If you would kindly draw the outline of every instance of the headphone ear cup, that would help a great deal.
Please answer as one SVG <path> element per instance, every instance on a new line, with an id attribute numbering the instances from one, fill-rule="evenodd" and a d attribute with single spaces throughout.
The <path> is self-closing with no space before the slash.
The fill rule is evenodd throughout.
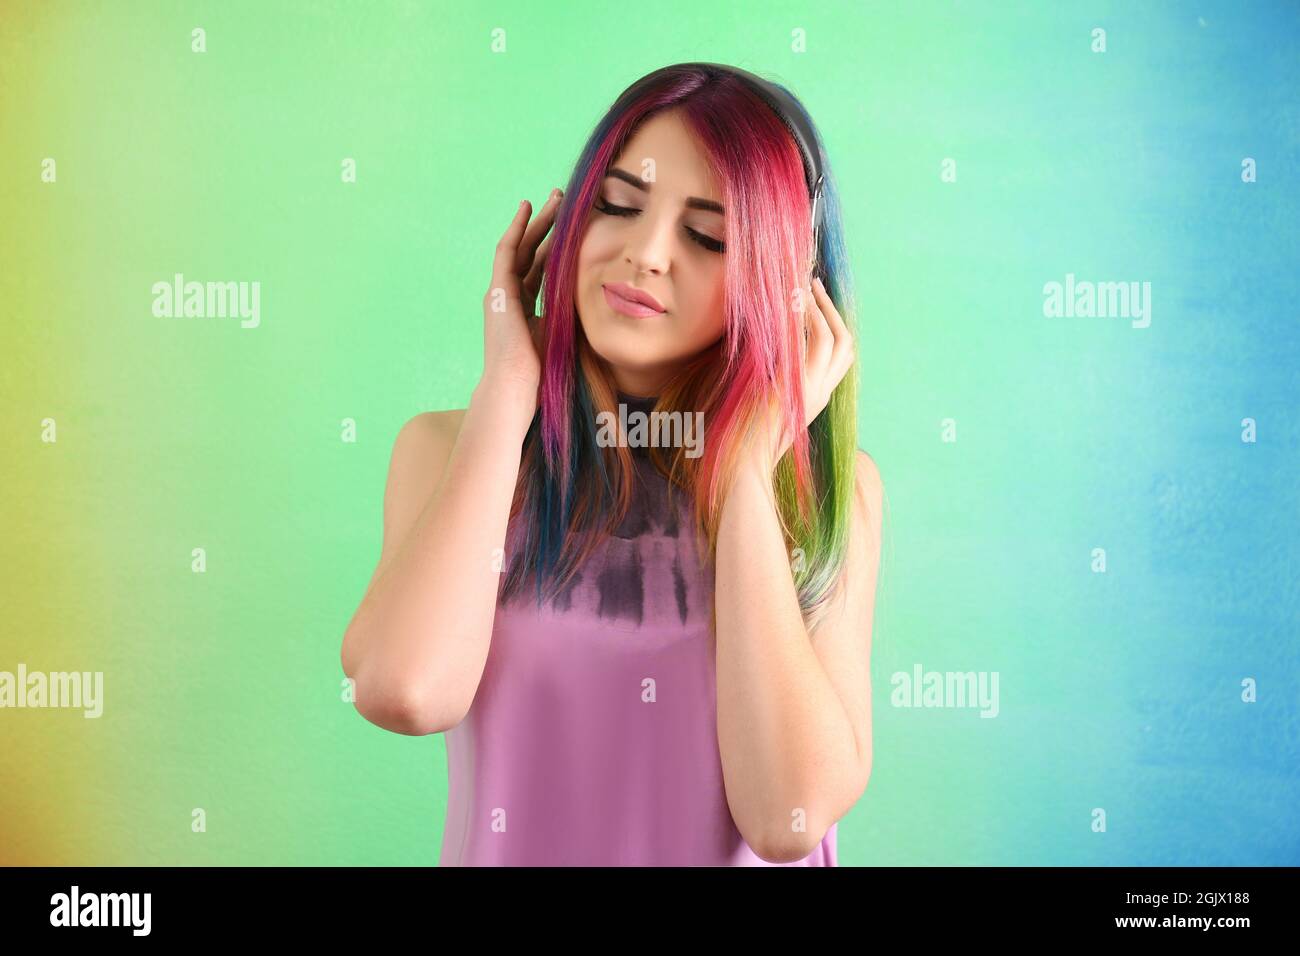
<path id="1" fill-rule="evenodd" d="M 822 266 L 821 243 L 824 207 L 822 201 L 822 196 L 819 182 L 817 191 L 813 200 L 813 254 L 814 258 L 813 277 L 821 279 L 824 284 L 826 277 Z"/>

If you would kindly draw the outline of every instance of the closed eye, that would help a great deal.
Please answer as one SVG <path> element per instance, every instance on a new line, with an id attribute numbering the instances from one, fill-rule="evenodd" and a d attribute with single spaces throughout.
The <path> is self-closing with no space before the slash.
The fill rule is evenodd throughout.
<path id="1" fill-rule="evenodd" d="M 620 206 L 609 203 L 602 197 L 594 207 L 597 211 L 607 215 L 623 217 L 632 217 L 638 215 L 642 210 L 631 207 Z M 725 252 L 725 243 L 721 241 L 697 232 L 689 227 L 685 227 L 687 233 L 691 239 L 708 250 L 718 253 Z"/>

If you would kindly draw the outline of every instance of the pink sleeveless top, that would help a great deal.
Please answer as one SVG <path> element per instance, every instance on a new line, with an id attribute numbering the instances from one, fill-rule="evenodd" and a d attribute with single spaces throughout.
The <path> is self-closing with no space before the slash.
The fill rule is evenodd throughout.
<path id="1" fill-rule="evenodd" d="M 632 448 L 638 479 L 632 509 L 616 534 L 600 544 L 558 602 L 538 609 L 530 589 L 496 612 L 487 661 L 477 694 L 464 721 L 445 733 L 450 790 L 439 865 L 590 866 L 644 865 L 771 866 L 837 866 L 835 824 L 808 857 L 790 864 L 771 864 L 758 857 L 743 840 L 727 807 L 717 734 L 714 644 L 708 629 L 713 597 L 713 571 L 699 566 L 687 495 L 676 489 L 669 508 L 667 480 L 658 474 L 644 449 Z M 622 395 L 630 410 L 650 410 L 654 400 Z"/>

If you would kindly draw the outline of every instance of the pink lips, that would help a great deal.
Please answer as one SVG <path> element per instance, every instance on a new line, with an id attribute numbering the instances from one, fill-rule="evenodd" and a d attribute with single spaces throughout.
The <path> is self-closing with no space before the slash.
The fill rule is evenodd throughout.
<path id="1" fill-rule="evenodd" d="M 602 286 L 603 293 L 609 305 L 616 311 L 631 317 L 649 317 L 663 313 L 665 309 L 654 297 L 642 290 L 636 289 L 623 283 L 609 283 Z"/>

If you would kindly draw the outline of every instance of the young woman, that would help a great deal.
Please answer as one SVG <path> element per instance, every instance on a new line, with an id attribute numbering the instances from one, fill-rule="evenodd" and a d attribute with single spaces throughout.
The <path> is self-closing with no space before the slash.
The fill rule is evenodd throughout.
<path id="1" fill-rule="evenodd" d="M 398 433 L 389 467 L 382 557 L 343 641 L 342 662 L 363 717 L 395 733 L 446 733 L 450 786 L 441 858 L 442 865 L 836 865 L 836 823 L 864 792 L 872 765 L 870 639 L 878 563 L 882 488 L 872 459 L 856 448 L 856 377 L 851 290 L 834 181 L 814 131 L 824 182 L 818 219 L 807 152 L 751 75 L 712 63 L 664 67 L 628 88 L 593 132 L 564 194 L 557 188 L 534 219 L 525 200 L 497 245 L 484 311 L 484 372 L 466 409 L 417 415 Z M 652 412 L 677 413 L 684 430 L 657 434 L 621 424 Z M 685 441 L 695 420 L 703 421 L 702 441 Z"/>

